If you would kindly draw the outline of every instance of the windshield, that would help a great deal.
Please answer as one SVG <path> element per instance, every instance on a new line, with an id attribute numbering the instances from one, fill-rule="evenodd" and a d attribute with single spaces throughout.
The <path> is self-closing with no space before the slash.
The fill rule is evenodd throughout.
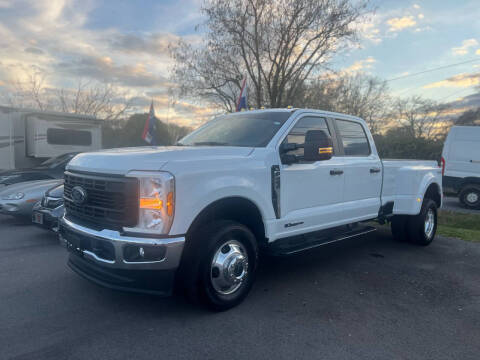
<path id="1" fill-rule="evenodd" d="M 45 169 L 49 168 L 52 169 L 64 163 L 72 158 L 75 154 L 64 154 L 59 156 L 51 158 L 45 161 L 35 168 L 40 169 Z"/>
<path id="2" fill-rule="evenodd" d="M 265 147 L 275 134 L 290 116 L 292 112 L 279 111 L 274 112 L 263 112 L 225 115 L 216 118 L 194 132 L 180 140 L 178 145 L 197 146 L 205 145 L 210 146 L 228 146 L 251 147 Z"/>

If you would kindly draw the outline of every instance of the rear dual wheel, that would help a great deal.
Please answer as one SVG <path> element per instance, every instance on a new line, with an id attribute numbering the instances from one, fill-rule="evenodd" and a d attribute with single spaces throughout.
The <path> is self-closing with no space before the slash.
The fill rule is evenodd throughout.
<path id="1" fill-rule="evenodd" d="M 393 237 L 397 240 L 410 242 L 418 245 L 425 246 L 429 245 L 433 240 L 435 236 L 437 227 L 437 205 L 433 200 L 426 198 L 424 199 L 419 215 L 411 216 L 402 215 L 392 218 L 391 226 Z"/>

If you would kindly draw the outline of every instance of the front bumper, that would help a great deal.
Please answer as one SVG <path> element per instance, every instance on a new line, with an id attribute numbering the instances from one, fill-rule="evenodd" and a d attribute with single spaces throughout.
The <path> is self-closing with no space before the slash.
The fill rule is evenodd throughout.
<path id="1" fill-rule="evenodd" d="M 60 221 L 59 237 L 61 242 L 69 250 L 70 254 L 68 265 L 80 275 L 98 284 L 112 288 L 122 290 L 169 295 L 172 290 L 175 272 L 179 265 L 185 240 L 183 236 L 176 237 L 160 238 L 126 236 L 117 231 L 105 229 L 98 231 L 76 224 L 64 217 Z M 148 261 L 126 261 L 126 249 L 133 246 L 154 248 L 160 256 L 156 260 Z"/>
<path id="2" fill-rule="evenodd" d="M 22 215 L 23 206 L 22 202 L 14 200 L 0 200 L 0 213 L 7 215 Z"/>

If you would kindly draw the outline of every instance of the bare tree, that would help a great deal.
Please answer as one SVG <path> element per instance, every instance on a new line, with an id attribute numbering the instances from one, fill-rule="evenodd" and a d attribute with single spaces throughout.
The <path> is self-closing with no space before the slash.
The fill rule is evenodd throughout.
<path id="1" fill-rule="evenodd" d="M 39 71 L 34 71 L 25 75 L 26 80 L 22 81 L 18 80 L 11 85 L 11 90 L 6 93 L 2 96 L 7 104 L 14 107 L 20 107 L 63 112 L 89 115 L 105 119 L 116 119 L 123 115 L 131 106 L 131 98 L 128 93 L 111 84 L 79 80 L 75 89 L 68 89 L 64 88 L 60 89 L 53 88 L 46 85 L 46 74 Z"/>
<path id="2" fill-rule="evenodd" d="M 18 79 L 10 84 L 10 91 L 6 91 L 2 94 L 2 97 L 6 103 L 12 106 L 17 106 L 31 108 L 37 108 L 41 110 L 47 110 L 53 107 L 52 99 L 45 96 L 46 90 L 46 74 L 36 69 L 33 69 L 27 73 L 25 73 L 23 82 Z"/>
<path id="3" fill-rule="evenodd" d="M 423 98 L 419 96 L 414 96 L 404 99 L 397 99 L 394 104 L 391 117 L 401 126 L 407 129 L 412 137 L 416 139 L 421 138 L 431 138 L 443 134 L 450 124 L 450 120 L 445 116 L 446 111 L 448 107 L 431 100 Z"/>
<path id="4" fill-rule="evenodd" d="M 75 90 L 62 88 L 55 91 L 57 102 L 62 112 L 86 114 L 105 119 L 117 119 L 124 114 L 127 109 L 131 106 L 131 100 L 128 95 L 129 92 L 121 91 L 113 85 L 108 83 L 99 83 L 85 82 L 80 79 Z"/>
<path id="5" fill-rule="evenodd" d="M 310 82 L 304 86 L 302 91 L 297 92 L 297 95 L 292 104 L 299 107 L 304 107 L 345 113 L 361 117 L 367 121 L 371 130 L 374 134 L 378 133 L 386 122 L 388 118 L 390 100 L 388 88 L 386 82 L 371 76 L 359 73 L 354 75 L 346 74 L 336 74 L 326 77 L 322 77 Z"/>
<path id="6" fill-rule="evenodd" d="M 305 82 L 325 65 L 333 53 L 339 50 L 347 41 L 355 38 L 355 29 L 352 25 L 359 19 L 366 7 L 366 1 L 336 0 L 206 0 L 202 9 L 206 19 L 206 37 L 202 46 L 197 48 L 182 41 L 171 49 L 175 61 L 174 74 L 175 81 L 179 83 L 182 94 L 209 101 L 222 107 L 228 111 L 232 111 L 241 86 L 241 79 L 247 75 L 251 102 L 256 108 L 261 106 L 280 107 L 286 105 Z"/>

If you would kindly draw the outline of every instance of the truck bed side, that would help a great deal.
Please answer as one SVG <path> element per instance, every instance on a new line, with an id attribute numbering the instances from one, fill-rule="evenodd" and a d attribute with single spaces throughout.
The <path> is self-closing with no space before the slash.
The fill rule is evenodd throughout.
<path id="1" fill-rule="evenodd" d="M 419 213 L 424 196 L 430 185 L 435 184 L 441 200 L 441 190 L 442 182 L 441 169 L 435 161 L 395 160 L 387 160 L 382 160 L 383 168 L 383 184 L 381 196 L 381 204 L 385 205 L 390 202 L 394 202 L 393 214 L 401 214 L 414 215 Z"/>

